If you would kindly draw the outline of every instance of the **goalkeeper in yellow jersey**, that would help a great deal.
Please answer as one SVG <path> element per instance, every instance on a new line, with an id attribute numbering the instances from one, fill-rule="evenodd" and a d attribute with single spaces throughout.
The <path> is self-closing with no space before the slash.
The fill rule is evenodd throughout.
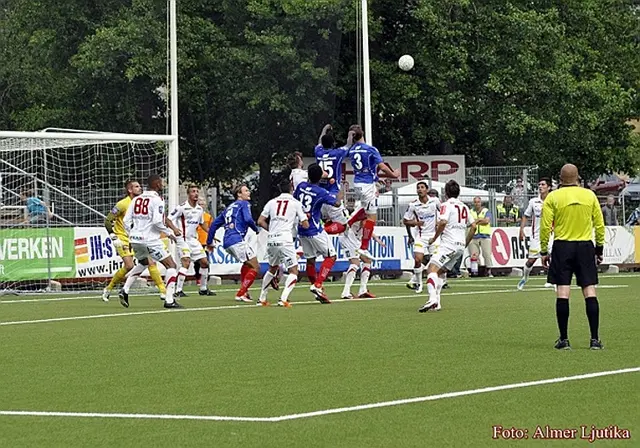
<path id="1" fill-rule="evenodd" d="M 127 274 L 134 266 L 133 261 L 133 252 L 130 246 L 127 233 L 124 227 L 124 216 L 133 198 L 142 193 L 142 188 L 137 181 L 129 180 L 125 184 L 126 196 L 118 202 L 108 214 L 105 220 L 105 227 L 109 233 L 118 254 L 122 259 L 124 264 L 115 274 L 106 288 L 104 289 L 102 297 L 103 301 L 108 302 L 110 294 L 114 286 L 124 281 Z M 154 261 L 149 257 L 149 273 L 158 288 L 163 299 L 166 291 L 163 279 Z"/>

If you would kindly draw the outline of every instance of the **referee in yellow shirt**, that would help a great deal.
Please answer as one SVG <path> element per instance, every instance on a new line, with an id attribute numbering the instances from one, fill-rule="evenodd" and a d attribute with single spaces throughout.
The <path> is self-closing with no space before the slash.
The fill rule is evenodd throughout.
<path id="1" fill-rule="evenodd" d="M 550 193 L 544 201 L 540 231 L 541 252 L 543 265 L 549 267 L 548 282 L 557 285 L 556 314 L 560 335 L 554 348 L 569 350 L 568 329 L 570 286 L 574 273 L 578 285 L 582 288 L 591 335 L 590 347 L 593 351 L 604 348 L 598 336 L 599 318 L 599 305 L 597 300 L 595 287 L 598 283 L 597 264 L 602 262 L 605 231 L 603 217 L 598 200 L 592 191 L 579 186 L 578 170 L 576 166 L 568 164 L 563 166 L 560 175 L 561 185 L 559 189 Z M 547 250 L 552 228 L 554 233 L 554 241 L 550 266 Z M 595 228 L 595 248 L 592 242 Z"/>

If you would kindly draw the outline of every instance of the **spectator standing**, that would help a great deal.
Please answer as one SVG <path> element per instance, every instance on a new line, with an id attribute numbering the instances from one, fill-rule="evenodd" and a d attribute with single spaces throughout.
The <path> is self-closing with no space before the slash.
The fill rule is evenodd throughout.
<path id="1" fill-rule="evenodd" d="M 513 197 L 507 194 L 504 198 L 503 203 L 497 205 L 497 212 L 498 214 L 497 221 L 499 225 L 507 227 L 516 225 L 519 219 L 519 215 L 520 211 L 518 206 L 513 204 Z"/>
<path id="2" fill-rule="evenodd" d="M 469 245 L 469 253 L 478 257 L 481 253 L 484 264 L 479 267 L 485 266 L 488 277 L 493 277 L 491 270 L 492 264 L 491 231 L 491 214 L 487 208 L 482 206 L 482 199 L 476 196 L 473 201 L 474 207 L 470 212 L 476 224 L 476 232 L 472 240 Z"/>
<path id="3" fill-rule="evenodd" d="M 615 197 L 612 195 L 608 195 L 607 200 L 605 205 L 601 208 L 604 219 L 605 226 L 619 226 L 617 211 L 615 207 Z"/>
<path id="4" fill-rule="evenodd" d="M 516 179 L 516 184 L 511 191 L 511 195 L 515 205 L 521 209 L 525 208 L 527 204 L 527 193 L 526 188 L 523 182 L 523 178 L 519 175 Z"/>

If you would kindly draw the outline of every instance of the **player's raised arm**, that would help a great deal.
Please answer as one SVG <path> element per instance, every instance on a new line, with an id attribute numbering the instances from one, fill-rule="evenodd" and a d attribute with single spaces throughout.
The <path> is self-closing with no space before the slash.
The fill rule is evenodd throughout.
<path id="1" fill-rule="evenodd" d="M 332 130 L 332 125 L 330 124 L 326 124 L 322 130 L 318 140 L 318 145 L 320 145 L 322 141 L 322 137 L 327 134 Z"/>
<path id="2" fill-rule="evenodd" d="M 394 178 L 396 179 L 400 177 L 401 174 L 399 169 L 394 170 L 390 167 L 388 163 L 384 162 L 381 162 L 377 164 L 377 169 L 385 174 L 389 177 Z"/>

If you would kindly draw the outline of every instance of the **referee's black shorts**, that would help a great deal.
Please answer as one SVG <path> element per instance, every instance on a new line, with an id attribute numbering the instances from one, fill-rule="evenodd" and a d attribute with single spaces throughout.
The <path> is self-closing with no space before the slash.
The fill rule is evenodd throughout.
<path id="1" fill-rule="evenodd" d="M 598 276 L 594 243 L 590 241 L 562 241 L 556 240 L 553 244 L 551 256 L 551 260 L 548 275 L 548 282 L 555 285 L 571 285 L 573 273 L 576 277 L 577 286 L 584 287 L 598 284 Z"/>

